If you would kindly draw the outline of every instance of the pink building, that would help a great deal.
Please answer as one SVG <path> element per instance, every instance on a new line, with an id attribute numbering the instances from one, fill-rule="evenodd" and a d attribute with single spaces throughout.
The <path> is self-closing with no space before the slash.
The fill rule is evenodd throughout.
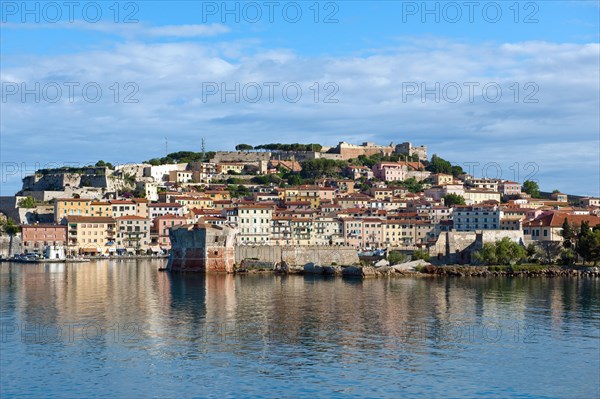
<path id="1" fill-rule="evenodd" d="M 343 232 L 344 242 L 348 245 L 358 248 L 362 246 L 363 238 L 363 220 L 354 218 L 343 218 Z"/>
<path id="2" fill-rule="evenodd" d="M 187 218 L 182 216 L 170 215 L 165 215 L 163 216 L 159 216 L 154 219 L 152 228 L 153 238 L 153 244 L 158 244 L 163 249 L 170 249 L 171 245 L 169 235 L 170 229 L 175 226 L 191 223 L 193 222 L 193 218 Z"/>
<path id="3" fill-rule="evenodd" d="M 415 171 L 422 170 L 423 165 L 419 162 L 410 162 L 403 161 L 399 162 L 383 162 L 376 164 L 373 168 L 374 177 L 386 181 L 401 181 L 406 180 L 409 171 Z"/>
<path id="4" fill-rule="evenodd" d="M 407 166 L 399 163 L 389 162 L 383 162 L 375 165 L 373 168 L 374 177 L 386 181 L 402 181 L 406 179 L 407 170 Z"/>
<path id="5" fill-rule="evenodd" d="M 22 245 L 24 252 L 43 252 L 46 246 L 51 245 L 65 245 L 67 240 L 67 225 L 47 224 L 36 224 L 32 225 L 21 225 L 22 241 Z"/>
<path id="6" fill-rule="evenodd" d="M 503 182 L 498 185 L 498 191 L 503 195 L 513 195 L 517 196 L 521 195 L 521 184 L 517 182 L 507 181 Z"/>
<path id="7" fill-rule="evenodd" d="M 381 219 L 375 218 L 363 218 L 363 225 L 362 246 L 371 247 L 378 247 L 383 241 L 383 227 L 382 229 L 383 222 Z"/>

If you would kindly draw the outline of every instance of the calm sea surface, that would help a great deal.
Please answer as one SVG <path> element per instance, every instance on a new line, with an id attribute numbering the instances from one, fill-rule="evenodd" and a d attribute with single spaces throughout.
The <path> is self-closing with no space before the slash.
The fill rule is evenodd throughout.
<path id="1" fill-rule="evenodd" d="M 360 280 L 266 275 L 232 276 L 183 276 L 157 272 L 164 260 L 101 261 L 84 264 L 0 264 L 0 397 L 71 397 L 357 397 L 600 398 L 600 279 L 489 278 L 416 278 Z"/>

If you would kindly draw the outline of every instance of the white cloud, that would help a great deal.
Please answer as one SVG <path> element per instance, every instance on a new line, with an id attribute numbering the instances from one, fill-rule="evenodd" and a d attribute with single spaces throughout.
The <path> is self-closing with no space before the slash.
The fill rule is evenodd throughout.
<path id="1" fill-rule="evenodd" d="M 130 162 L 163 155 L 164 137 L 168 136 L 171 150 L 199 149 L 201 137 L 206 137 L 210 149 L 230 149 L 238 142 L 319 142 L 330 145 L 342 140 L 360 142 L 368 140 L 383 143 L 411 140 L 457 163 L 498 161 L 507 172 L 510 164 L 538 163 L 542 188 L 585 194 L 599 195 L 598 133 L 599 44 L 578 45 L 537 42 L 473 45 L 437 39 L 426 42 L 405 40 L 397 48 L 371 49 L 368 54 L 343 57 L 306 57 L 286 49 L 261 50 L 255 41 L 221 42 L 209 45 L 194 43 L 145 43 L 138 39 L 122 43 L 109 51 L 93 51 L 69 55 L 34 57 L 16 67 L 3 68 L 2 81 L 47 82 L 96 82 L 103 88 L 103 99 L 97 103 L 88 103 L 78 95 L 73 103 L 64 100 L 54 104 L 15 101 L 15 95 L 2 105 L 8 117 L 3 119 L 3 159 L 49 162 L 102 159 L 115 162 Z M 469 103 L 467 87 L 463 86 L 463 98 L 456 103 L 415 95 L 403 99 L 403 86 L 405 82 L 424 83 L 430 88 L 455 82 L 462 86 L 466 82 L 479 82 L 474 101 Z M 219 94 L 203 99 L 202 90 L 206 82 L 226 83 L 228 89 L 254 82 L 263 87 L 263 101 L 252 103 L 229 94 L 223 103 Z M 198 27 L 160 27 L 156 33 L 145 32 L 146 37 L 156 34 L 162 36 L 208 34 Z M 496 103 L 486 102 L 481 95 L 482 86 L 493 81 L 502 86 L 502 98 Z M 282 85 L 295 81 L 304 91 L 298 103 L 286 102 L 281 92 Z M 124 96 L 132 92 L 123 87 L 128 81 L 137 84 L 139 104 L 123 103 Z M 329 82 L 336 83 L 338 103 L 323 103 L 325 96 L 333 92 L 323 86 Z M 278 82 L 273 103 L 269 101 L 265 82 Z M 114 103 L 113 82 L 119 82 L 119 103 Z M 32 146 L 47 149 L 38 153 L 23 145 L 24 136 Z M 527 94 L 537 99 L 538 103 L 523 103 Z M 536 93 L 524 86 L 530 81 L 540 90 Z M 319 103 L 314 102 L 316 81 L 319 89 Z M 516 103 L 516 83 L 519 89 Z"/>
<path id="2" fill-rule="evenodd" d="M 141 23 L 127 23 L 117 24 L 109 22 L 103 22 L 91 23 L 80 20 L 76 20 L 72 22 L 65 21 L 54 23 L 18 23 L 10 22 L 0 23 L 0 29 L 7 29 L 46 30 L 44 29 L 61 30 L 73 30 L 94 31 L 129 38 L 144 37 L 187 38 L 216 36 L 230 32 L 230 28 L 222 24 L 215 23 L 208 24 L 149 26 Z"/>
<path id="3" fill-rule="evenodd" d="M 220 24 L 211 24 L 209 25 L 171 25 L 149 28 L 147 29 L 147 33 L 152 36 L 165 37 L 178 37 L 185 38 L 207 36 L 213 36 L 230 32 L 230 28 Z"/>

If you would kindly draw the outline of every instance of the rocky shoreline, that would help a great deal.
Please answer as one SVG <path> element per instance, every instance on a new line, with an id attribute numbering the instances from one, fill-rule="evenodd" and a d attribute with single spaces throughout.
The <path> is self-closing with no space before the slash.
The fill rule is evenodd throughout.
<path id="1" fill-rule="evenodd" d="M 239 269 L 234 272 L 238 274 L 273 273 L 295 275 L 314 275 L 357 278 L 402 277 L 437 277 L 441 276 L 448 277 L 563 277 L 596 278 L 600 277 L 600 267 L 526 266 L 522 267 L 518 266 L 465 266 L 459 265 L 435 266 L 425 262 L 414 261 L 399 265 L 361 266 L 343 266 L 335 265 L 323 266 L 310 263 L 303 267 L 289 268 L 273 268 Z"/>

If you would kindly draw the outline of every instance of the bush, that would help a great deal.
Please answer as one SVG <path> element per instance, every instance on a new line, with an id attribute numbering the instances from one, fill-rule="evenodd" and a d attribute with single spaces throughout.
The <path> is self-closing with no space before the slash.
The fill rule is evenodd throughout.
<path id="1" fill-rule="evenodd" d="M 569 248 L 565 248 L 561 253 L 560 258 L 561 263 L 565 265 L 570 266 L 574 265 L 576 259 L 575 254 L 573 250 Z"/>
<path id="2" fill-rule="evenodd" d="M 487 265 L 513 265 L 522 262 L 527 257 L 527 253 L 524 247 L 517 243 L 512 241 L 508 237 L 504 237 L 502 240 L 491 243 L 485 243 L 482 249 L 474 254 L 473 259 Z"/>
<path id="3" fill-rule="evenodd" d="M 424 250 L 417 250 L 412 253 L 412 260 L 423 260 L 428 262 L 430 260 L 430 256 L 428 252 Z"/>
<path id="4" fill-rule="evenodd" d="M 388 255 L 387 259 L 390 263 L 391 264 L 398 264 L 403 262 L 406 260 L 406 256 L 401 253 L 402 252 L 396 251 L 391 251 Z"/>
<path id="5" fill-rule="evenodd" d="M 34 198 L 30 196 L 26 196 L 28 197 L 21 199 L 18 203 L 18 207 L 23 208 L 35 208 L 36 206 L 36 202 Z"/>

